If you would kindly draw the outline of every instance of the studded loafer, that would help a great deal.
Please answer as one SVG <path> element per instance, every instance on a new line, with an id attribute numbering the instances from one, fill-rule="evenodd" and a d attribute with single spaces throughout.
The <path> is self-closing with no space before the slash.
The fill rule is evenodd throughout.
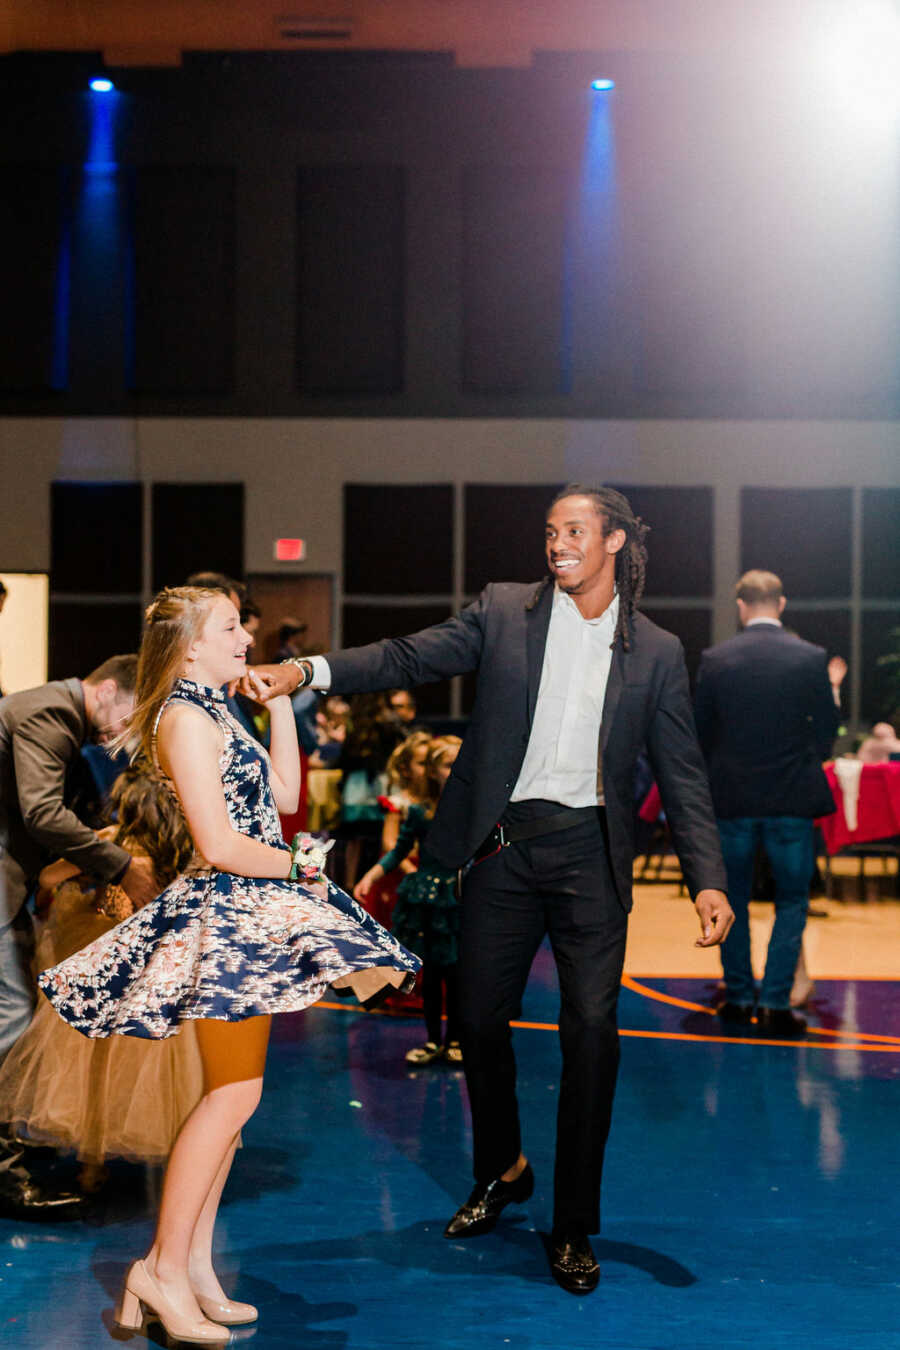
<path id="1" fill-rule="evenodd" d="M 562 1230 L 553 1234 L 551 1240 L 551 1273 L 559 1285 L 568 1292 L 578 1295 L 586 1295 L 597 1287 L 600 1275 L 599 1267 L 587 1236 L 581 1230 Z"/>
<path id="2" fill-rule="evenodd" d="M 480 1183 L 476 1185 L 465 1204 L 454 1214 L 444 1230 L 444 1236 L 451 1239 L 467 1238 L 488 1232 L 494 1227 L 503 1208 L 510 1203 L 523 1203 L 532 1195 L 534 1187 L 534 1177 L 531 1165 L 527 1163 L 521 1174 L 514 1181 L 506 1182 L 499 1178 L 489 1183 Z"/>

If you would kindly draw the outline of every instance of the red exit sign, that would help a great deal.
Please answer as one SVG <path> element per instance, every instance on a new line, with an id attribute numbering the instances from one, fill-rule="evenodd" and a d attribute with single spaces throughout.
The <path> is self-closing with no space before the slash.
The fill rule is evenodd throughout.
<path id="1" fill-rule="evenodd" d="M 306 548 L 305 541 L 300 538 L 279 538 L 274 541 L 274 557 L 275 561 L 291 562 L 302 561 L 306 556 Z"/>

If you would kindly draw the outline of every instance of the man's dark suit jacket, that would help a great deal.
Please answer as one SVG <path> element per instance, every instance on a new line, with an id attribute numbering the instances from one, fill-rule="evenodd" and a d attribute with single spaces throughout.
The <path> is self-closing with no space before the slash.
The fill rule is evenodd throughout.
<path id="1" fill-rule="evenodd" d="M 10 694 L 0 700 L 0 845 L 15 859 L 29 880 L 34 880 L 42 867 L 62 856 L 103 881 L 116 876 L 130 863 L 130 854 L 110 841 L 103 841 L 66 806 L 71 797 L 71 774 L 89 730 L 81 682 L 73 678 Z M 0 926 L 15 915 L 0 913 Z"/>
<path id="2" fill-rule="evenodd" d="M 699 737 L 707 759 L 714 806 L 718 817 L 816 817 L 832 813 L 836 809 L 821 762 L 829 756 L 840 718 L 829 683 L 824 650 L 791 634 L 775 624 L 752 624 L 733 638 L 703 652 L 696 689 L 695 712 Z"/>
<path id="3" fill-rule="evenodd" d="M 392 687 L 409 687 L 477 670 L 477 693 L 469 727 L 429 832 L 429 850 L 446 866 L 457 867 L 469 860 L 504 812 L 521 769 L 535 709 L 552 606 L 552 585 L 492 584 L 457 617 L 412 635 L 327 655 L 334 692 L 363 692 Z M 702 755 L 697 742 L 681 643 L 640 614 L 635 615 L 630 651 L 614 648 L 604 707 L 599 747 L 612 869 L 619 900 L 630 909 L 633 856 L 634 782 L 637 754 L 645 743 L 657 779 L 690 894 L 706 888 L 727 888 Z"/>

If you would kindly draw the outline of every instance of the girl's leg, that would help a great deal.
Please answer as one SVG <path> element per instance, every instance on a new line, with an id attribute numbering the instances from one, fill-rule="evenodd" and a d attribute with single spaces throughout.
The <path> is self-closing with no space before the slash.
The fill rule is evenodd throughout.
<path id="1" fill-rule="evenodd" d="M 210 1248 L 215 1214 L 238 1132 L 255 1110 L 260 1098 L 271 1017 L 265 1016 L 234 1023 L 210 1020 L 196 1022 L 198 1044 L 204 1071 L 205 1094 L 180 1130 L 167 1167 L 155 1239 L 146 1259 L 147 1268 L 176 1309 L 187 1317 L 203 1318 L 190 1284 L 189 1270 L 195 1230 L 201 1223 L 201 1241 L 208 1230 Z"/>
<path id="2" fill-rule="evenodd" d="M 215 1272 L 212 1259 L 212 1245 L 215 1222 L 221 1196 L 231 1168 L 238 1140 L 236 1135 L 214 1180 L 194 1228 L 189 1257 L 189 1273 L 191 1286 L 195 1294 L 200 1294 L 216 1302 L 227 1301 L 228 1297 L 222 1289 Z"/>

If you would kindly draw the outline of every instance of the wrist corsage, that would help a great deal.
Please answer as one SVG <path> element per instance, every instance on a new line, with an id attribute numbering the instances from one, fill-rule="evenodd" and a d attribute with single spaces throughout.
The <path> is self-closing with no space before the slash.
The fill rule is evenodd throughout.
<path id="1" fill-rule="evenodd" d="M 309 882 L 325 880 L 324 866 L 327 854 L 334 845 L 333 839 L 325 843 L 308 834 L 297 833 L 291 844 L 292 864 L 288 879 Z"/>

